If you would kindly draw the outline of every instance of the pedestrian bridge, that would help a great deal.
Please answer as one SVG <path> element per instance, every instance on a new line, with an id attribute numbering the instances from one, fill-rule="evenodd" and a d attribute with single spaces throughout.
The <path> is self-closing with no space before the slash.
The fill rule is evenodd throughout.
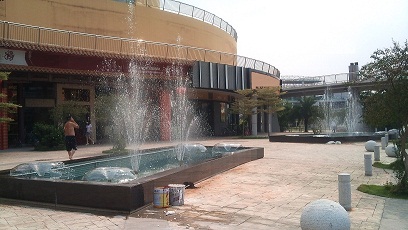
<path id="1" fill-rule="evenodd" d="M 286 92 L 282 96 L 283 98 L 298 97 L 302 96 L 319 95 L 325 94 L 329 90 L 333 93 L 347 92 L 350 88 L 355 89 L 361 90 L 368 89 L 374 86 L 375 82 L 366 80 L 359 79 L 357 73 L 341 73 L 337 74 L 318 76 L 313 77 L 291 76 L 281 76 L 282 86 L 282 92 Z"/>

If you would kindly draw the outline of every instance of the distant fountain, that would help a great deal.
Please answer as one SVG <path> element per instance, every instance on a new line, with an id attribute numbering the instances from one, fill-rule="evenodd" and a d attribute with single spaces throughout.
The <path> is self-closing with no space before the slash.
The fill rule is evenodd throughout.
<path id="1" fill-rule="evenodd" d="M 366 128 L 362 120 L 362 107 L 360 102 L 359 99 L 358 91 L 349 86 L 348 89 L 348 93 L 349 97 L 347 99 L 347 115 L 345 119 L 347 130 L 349 132 L 362 132 L 366 130 Z"/>
<path id="2" fill-rule="evenodd" d="M 343 132 L 349 133 L 358 132 L 363 132 L 367 129 L 362 120 L 362 107 L 360 103 L 357 89 L 353 89 L 352 87 L 348 87 L 348 91 L 346 95 L 342 95 L 345 93 L 334 94 L 329 86 L 326 89 L 322 99 L 319 103 L 322 109 L 324 114 L 324 118 L 318 122 L 318 126 L 320 127 L 322 131 L 326 133 Z"/>

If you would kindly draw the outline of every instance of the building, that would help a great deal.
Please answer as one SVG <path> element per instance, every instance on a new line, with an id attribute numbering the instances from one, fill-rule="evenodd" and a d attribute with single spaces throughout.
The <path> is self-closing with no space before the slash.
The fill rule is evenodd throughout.
<path id="1" fill-rule="evenodd" d="M 163 107 L 157 119 L 161 132 L 159 140 L 169 140 L 168 130 L 165 125 L 171 112 L 167 95 L 175 86 L 167 83 L 179 75 L 187 76 L 191 83 L 187 91 L 190 99 L 195 101 L 207 115 L 208 122 L 212 130 L 212 135 L 223 135 L 226 128 L 230 125 L 236 123 L 236 119 L 220 117 L 236 95 L 235 90 L 253 88 L 260 86 L 279 86 L 279 70 L 269 64 L 258 60 L 237 55 L 237 34 L 234 28 L 219 17 L 199 8 L 176 1 L 164 0 L 52 0 L 2 0 L 0 4 L 0 71 L 10 72 L 9 79 L 0 83 L 2 91 L 8 95 L 7 101 L 22 105 L 17 114 L 12 114 L 15 121 L 9 124 L 0 124 L 0 149 L 27 143 L 34 123 L 39 122 L 50 122 L 50 109 L 69 101 L 75 101 L 89 109 L 87 117 L 96 129 L 94 110 L 95 98 L 112 82 L 131 73 L 130 64 L 137 63 L 139 75 L 145 79 L 150 97 L 156 98 L 156 103 Z M 257 121 L 260 131 L 268 126 Z M 176 63 L 179 71 L 169 71 Z"/>

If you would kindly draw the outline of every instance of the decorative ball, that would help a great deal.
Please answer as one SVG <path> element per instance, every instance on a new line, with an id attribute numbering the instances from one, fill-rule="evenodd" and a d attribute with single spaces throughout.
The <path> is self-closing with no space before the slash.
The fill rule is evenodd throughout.
<path id="1" fill-rule="evenodd" d="M 301 216 L 300 225 L 302 230 L 325 230 L 329 229 L 344 230 L 349 230 L 351 226 L 351 223 L 347 212 L 340 204 L 330 200 L 326 199 L 320 199 L 312 202 L 305 206 Z"/>
<path id="2" fill-rule="evenodd" d="M 374 148 L 376 144 L 377 143 L 373 140 L 370 140 L 366 142 L 365 145 L 365 149 L 370 152 L 374 152 Z"/>
<path id="3" fill-rule="evenodd" d="M 396 151 L 398 151 L 398 150 L 397 146 L 389 145 L 385 148 L 385 154 L 386 152 L 387 156 L 392 157 L 396 157 Z"/>

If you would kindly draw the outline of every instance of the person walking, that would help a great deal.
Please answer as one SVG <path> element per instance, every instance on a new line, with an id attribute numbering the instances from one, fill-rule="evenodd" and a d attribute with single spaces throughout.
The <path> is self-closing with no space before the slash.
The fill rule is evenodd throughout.
<path id="1" fill-rule="evenodd" d="M 85 133 L 86 139 L 86 145 L 90 145 L 89 144 L 91 140 L 92 144 L 95 144 L 95 141 L 91 138 L 92 132 L 92 126 L 90 122 L 87 122 L 86 125 L 86 135 Z"/>
<path id="2" fill-rule="evenodd" d="M 64 126 L 64 131 L 65 139 L 66 149 L 68 153 L 69 159 L 72 160 L 74 154 L 77 149 L 77 145 L 75 135 L 75 129 L 77 129 L 80 127 L 79 126 L 75 121 L 71 115 L 70 114 L 67 118 L 67 120 Z"/>

